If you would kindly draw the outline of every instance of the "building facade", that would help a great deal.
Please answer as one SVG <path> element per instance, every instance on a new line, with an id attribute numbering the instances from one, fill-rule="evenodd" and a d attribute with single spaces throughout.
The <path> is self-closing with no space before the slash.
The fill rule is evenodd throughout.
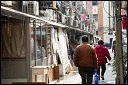
<path id="1" fill-rule="evenodd" d="M 104 40 L 104 42 L 111 44 L 112 40 L 114 36 L 113 32 L 114 30 L 114 26 L 113 22 L 114 24 L 114 20 L 113 9 L 114 11 L 113 6 L 114 8 L 113 2 L 109 1 L 88 1 L 86 2 L 87 6 L 86 9 L 87 7 L 87 11 L 89 15 L 89 16 L 93 18 L 95 22 L 95 24 L 94 28 L 95 32 L 94 34 L 98 37 L 99 37 Z"/>
<path id="2" fill-rule="evenodd" d="M 48 81 L 44 82 L 48 83 L 52 82 L 55 78 L 56 79 L 60 78 L 57 76 L 61 76 L 65 75 L 68 69 L 70 63 L 69 60 L 70 56 L 69 52 L 69 43 L 70 41 L 75 48 L 79 43 L 80 38 L 79 37 L 85 34 L 90 36 L 91 30 L 84 24 L 89 20 L 85 19 L 83 21 L 82 14 L 86 14 L 86 10 L 84 10 L 82 6 L 82 2 L 76 1 L 75 2 L 71 1 L 17 1 L 1 1 L 1 26 L 2 30 L 1 35 L 2 33 L 1 52 L 3 57 L 1 57 L 1 65 L 2 69 L 1 74 L 2 84 L 9 84 L 13 82 L 32 82 L 37 81 L 33 75 L 41 73 L 37 71 L 33 71 L 34 68 L 38 69 L 43 68 L 41 69 L 49 68 L 42 72 L 45 72 L 45 76 L 41 78 Z M 57 71 L 56 66 L 59 66 L 59 69 Z M 56 73 L 57 77 L 54 77 Z M 38 72 L 34 74 L 33 73 L 33 72 Z"/>

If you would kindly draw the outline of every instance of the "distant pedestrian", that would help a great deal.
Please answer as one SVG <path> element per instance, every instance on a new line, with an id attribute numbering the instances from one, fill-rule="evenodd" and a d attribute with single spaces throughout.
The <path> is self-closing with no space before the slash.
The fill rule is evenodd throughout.
<path id="1" fill-rule="evenodd" d="M 69 45 L 71 58 L 70 59 L 72 67 L 73 65 L 73 59 L 74 49 L 72 45 L 71 44 Z"/>
<path id="2" fill-rule="evenodd" d="M 98 63 L 95 51 L 93 46 L 89 44 L 89 40 L 88 36 L 84 35 L 83 37 L 82 35 L 82 44 L 78 45 L 75 49 L 74 54 L 74 58 L 73 58 L 75 66 L 78 67 L 78 71 L 80 75 L 82 80 L 82 84 L 92 84 L 93 76 L 94 69 L 96 69 L 96 71 L 98 67 Z"/>
<path id="3" fill-rule="evenodd" d="M 114 59 L 116 55 L 116 40 L 114 40 L 113 43 L 112 47 L 112 51 L 114 55 Z"/>
<path id="4" fill-rule="evenodd" d="M 106 69 L 107 58 L 108 58 L 110 62 L 111 59 L 110 54 L 108 50 L 109 49 L 102 44 L 104 44 L 103 40 L 99 40 L 98 43 L 99 44 L 95 46 L 95 50 L 97 55 L 98 61 L 98 71 L 97 72 L 99 76 L 99 80 L 100 80 L 100 76 L 102 79 L 103 80 L 104 80 L 104 76 Z M 100 74 L 100 67 L 102 70 L 101 71 L 101 75 Z"/>

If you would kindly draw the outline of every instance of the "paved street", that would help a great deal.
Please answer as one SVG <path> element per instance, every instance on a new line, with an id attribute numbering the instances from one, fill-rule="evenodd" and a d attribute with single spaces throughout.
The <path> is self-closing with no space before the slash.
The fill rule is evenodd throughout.
<path id="1" fill-rule="evenodd" d="M 77 69 L 76 67 L 74 72 L 73 70 L 71 73 L 65 75 L 65 76 L 59 78 L 61 79 L 52 83 L 54 84 L 81 84 L 81 78 L 79 74 L 78 73 Z M 115 84 L 115 75 L 113 75 L 112 70 L 112 66 L 111 66 L 113 61 L 113 55 L 110 49 L 109 51 L 112 58 L 112 60 L 107 62 L 111 64 L 111 65 L 107 65 L 106 63 L 107 70 L 106 68 L 105 79 L 106 80 L 101 80 L 100 79 L 99 84 Z M 94 85 L 94 80 L 93 83 Z"/>

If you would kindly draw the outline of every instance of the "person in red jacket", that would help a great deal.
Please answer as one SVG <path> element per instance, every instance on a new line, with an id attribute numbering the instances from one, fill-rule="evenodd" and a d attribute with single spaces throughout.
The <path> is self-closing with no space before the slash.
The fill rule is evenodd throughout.
<path id="1" fill-rule="evenodd" d="M 102 79 L 103 80 L 104 80 L 104 76 L 106 69 L 106 63 L 107 63 L 106 59 L 107 57 L 110 62 L 111 59 L 110 54 L 107 48 L 107 47 L 104 46 L 104 44 L 103 40 L 99 40 L 98 43 L 99 44 L 95 46 L 95 50 L 97 55 L 98 61 L 98 71 L 97 72 L 99 76 L 99 80 L 100 80 L 100 76 Z M 100 67 L 102 69 L 101 71 L 101 77 L 100 75 Z"/>

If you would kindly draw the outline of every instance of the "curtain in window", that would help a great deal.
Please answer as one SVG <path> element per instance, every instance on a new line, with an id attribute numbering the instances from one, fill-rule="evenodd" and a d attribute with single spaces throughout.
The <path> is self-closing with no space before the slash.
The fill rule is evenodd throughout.
<path id="1" fill-rule="evenodd" d="M 24 26 L 23 21 L 17 20 L 16 21 L 12 21 L 4 23 L 1 24 L 2 34 L 2 57 L 5 58 L 25 58 L 25 41 Z"/>

